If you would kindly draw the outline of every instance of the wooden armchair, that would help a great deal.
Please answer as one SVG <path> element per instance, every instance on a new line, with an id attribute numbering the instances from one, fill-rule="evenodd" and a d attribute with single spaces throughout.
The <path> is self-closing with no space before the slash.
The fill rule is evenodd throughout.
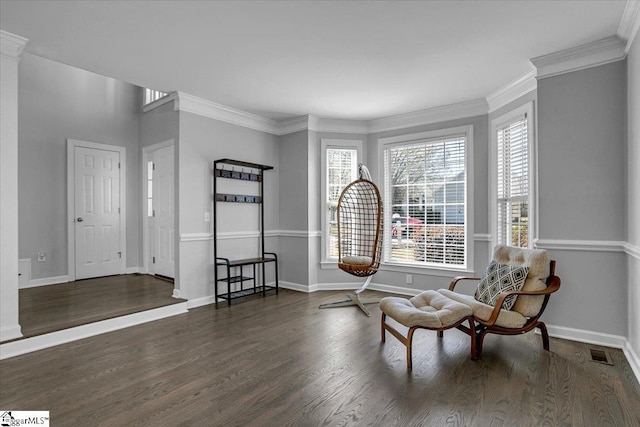
<path id="1" fill-rule="evenodd" d="M 454 278 L 448 289 L 440 289 L 439 293 L 451 299 L 468 305 L 473 310 L 473 319 L 476 324 L 475 331 L 463 325 L 457 325 L 458 329 L 470 335 L 475 346 L 475 355 L 471 356 L 475 360 L 481 357 L 484 337 L 489 333 L 504 335 L 519 335 L 537 328 L 541 331 L 544 350 L 549 350 L 549 339 L 546 327 L 540 318 L 545 309 L 551 294 L 560 289 L 561 279 L 555 275 L 555 261 L 549 260 L 547 251 L 512 247 L 499 245 L 494 249 L 493 262 L 515 266 L 523 266 L 529 269 L 523 286 L 520 291 L 507 291 L 500 293 L 494 305 L 489 305 L 476 300 L 473 295 L 462 294 L 455 291 L 457 284 L 466 281 L 481 281 L 479 277 L 458 277 Z M 511 295 L 518 295 L 511 310 L 504 310 L 505 300 Z M 438 331 L 438 335 L 442 337 L 443 331 Z"/>

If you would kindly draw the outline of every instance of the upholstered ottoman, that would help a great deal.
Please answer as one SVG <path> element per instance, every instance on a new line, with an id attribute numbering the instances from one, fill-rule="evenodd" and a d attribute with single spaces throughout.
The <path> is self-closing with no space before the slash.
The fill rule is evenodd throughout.
<path id="1" fill-rule="evenodd" d="M 473 310 L 468 306 L 448 298 L 435 291 L 428 290 L 409 299 L 396 297 L 385 297 L 380 302 L 380 307 L 382 311 L 381 328 L 382 342 L 385 342 L 385 330 L 395 336 L 407 349 L 407 368 L 412 370 L 412 340 L 414 332 L 418 329 L 425 329 L 438 331 L 438 335 L 442 336 L 441 331 L 461 325 L 464 321 L 468 320 L 472 338 L 471 351 L 472 359 L 475 355 L 475 344 L 472 339 L 475 335 L 475 325 L 473 321 Z M 387 315 L 409 329 L 406 337 L 386 322 Z"/>

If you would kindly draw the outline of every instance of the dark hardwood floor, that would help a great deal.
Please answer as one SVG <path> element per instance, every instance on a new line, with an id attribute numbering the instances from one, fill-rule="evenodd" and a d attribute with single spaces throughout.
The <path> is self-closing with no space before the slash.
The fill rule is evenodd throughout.
<path id="1" fill-rule="evenodd" d="M 621 350 L 605 349 L 614 366 L 589 361 L 589 345 L 551 338 L 551 352 L 543 351 L 539 335 L 531 333 L 516 337 L 488 336 L 481 361 L 470 361 L 468 337 L 457 330 L 447 331 L 440 340 L 433 331 L 417 331 L 414 341 L 414 370 L 406 371 L 405 348 L 389 335 L 385 344 L 380 341 L 380 308 L 369 304 L 372 317 L 366 317 L 355 307 L 320 310 L 317 306 L 344 296 L 344 292 L 319 292 L 308 294 L 282 290 L 279 295 L 235 301 L 230 308 L 224 304 L 201 307 L 184 314 L 0 361 L 0 408 L 7 410 L 50 410 L 51 424 L 57 426 L 106 426 L 129 425 L 158 426 L 336 426 L 360 425 L 387 426 L 542 426 L 640 426 L 640 388 Z"/>
<path id="2" fill-rule="evenodd" d="M 172 297 L 174 284 L 148 275 L 138 275 L 132 274 L 89 279 L 61 284 L 21 289 L 19 291 L 19 320 L 24 338 L 30 337 L 129 314 L 173 304 L 185 301 Z"/>

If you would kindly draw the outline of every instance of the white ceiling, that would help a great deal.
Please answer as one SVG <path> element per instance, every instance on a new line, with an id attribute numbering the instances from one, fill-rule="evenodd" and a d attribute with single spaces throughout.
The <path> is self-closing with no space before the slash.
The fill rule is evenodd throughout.
<path id="1" fill-rule="evenodd" d="M 616 35 L 627 1 L 360 1 L 16 1 L 0 0 L 0 29 L 30 39 L 25 51 L 138 85 L 165 91 L 179 91 L 276 120 L 307 114 L 325 118 L 368 120 L 483 98 L 534 69 L 528 59 Z"/>

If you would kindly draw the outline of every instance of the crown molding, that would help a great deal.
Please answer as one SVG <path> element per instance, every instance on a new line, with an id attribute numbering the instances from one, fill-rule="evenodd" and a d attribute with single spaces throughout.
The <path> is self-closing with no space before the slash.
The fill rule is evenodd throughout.
<path id="1" fill-rule="evenodd" d="M 277 121 L 220 104 L 182 92 L 177 92 L 177 96 L 174 99 L 174 110 L 187 112 L 244 127 L 273 134 L 278 135 L 278 123 Z"/>
<path id="2" fill-rule="evenodd" d="M 612 36 L 607 38 L 576 47 L 537 57 L 530 59 L 537 70 L 537 79 L 555 76 L 621 60 L 625 58 L 625 44 L 618 36 Z"/>
<path id="3" fill-rule="evenodd" d="M 437 107 L 409 113 L 372 120 L 368 122 L 368 133 L 374 133 L 423 125 L 479 115 L 488 114 L 488 108 L 487 99 L 480 99 Z"/>
<path id="4" fill-rule="evenodd" d="M 276 123 L 276 135 L 284 135 L 304 130 L 311 130 L 311 124 L 315 118 L 309 115 L 305 115 L 301 116 L 295 117 L 288 119 L 281 120 Z"/>
<path id="5" fill-rule="evenodd" d="M 490 113 L 502 107 L 537 88 L 536 71 L 533 70 L 487 96 L 486 98 L 489 113 Z"/>
<path id="6" fill-rule="evenodd" d="M 19 61 L 24 48 L 28 41 L 28 39 L 8 32 L 0 29 L 0 54 L 3 58 L 12 60 Z"/>
<path id="7" fill-rule="evenodd" d="M 640 1 L 634 0 L 628 0 L 625 7 L 617 32 L 618 37 L 626 41 L 625 54 L 627 54 L 640 27 Z"/>
<path id="8" fill-rule="evenodd" d="M 280 136 L 304 130 L 356 134 L 366 134 L 416 126 L 484 114 L 488 112 L 487 99 L 482 99 L 439 107 L 395 116 L 367 121 L 361 120 L 331 119 L 321 118 L 311 115 L 305 115 L 279 121 L 274 120 L 236 109 L 181 92 L 172 92 L 171 94 L 143 107 L 143 111 L 148 111 L 170 102 L 174 102 L 174 111 L 182 111 L 256 130 Z"/>

